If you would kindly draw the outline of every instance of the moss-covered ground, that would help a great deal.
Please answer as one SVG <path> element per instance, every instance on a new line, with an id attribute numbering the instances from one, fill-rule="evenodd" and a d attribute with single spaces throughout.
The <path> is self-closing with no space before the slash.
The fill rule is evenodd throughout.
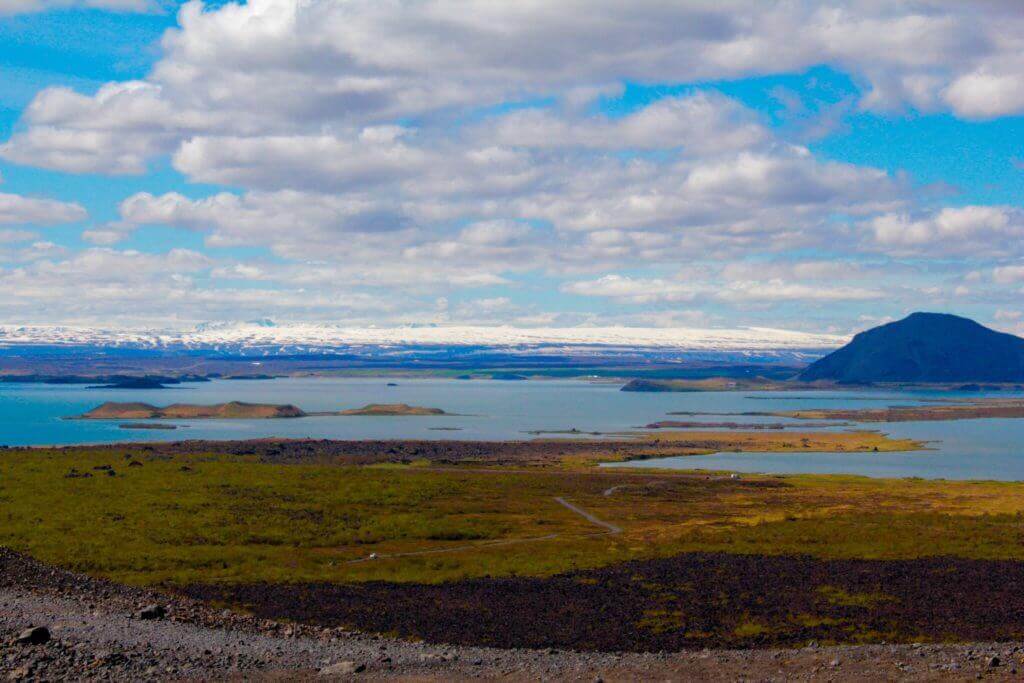
<path id="1" fill-rule="evenodd" d="M 945 555 L 965 558 L 1024 559 L 1024 484 L 870 479 L 853 477 L 807 476 L 730 478 L 726 476 L 603 470 L 582 465 L 524 468 L 436 466 L 425 463 L 363 467 L 332 464 L 273 464 L 238 455 L 167 455 L 76 449 L 0 451 L 0 543 L 48 562 L 134 584 L 173 585 L 200 583 L 397 581 L 426 583 L 485 576 L 541 576 L 693 551 L 811 556 L 830 559 L 903 559 Z M 558 502 L 559 497 L 623 531 L 615 534 Z M 652 621 L 671 620 L 671 615 L 652 615 Z"/>

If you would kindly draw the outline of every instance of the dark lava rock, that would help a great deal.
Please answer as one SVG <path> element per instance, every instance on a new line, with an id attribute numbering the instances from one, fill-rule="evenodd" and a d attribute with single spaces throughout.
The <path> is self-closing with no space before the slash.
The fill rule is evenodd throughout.
<path id="1" fill-rule="evenodd" d="M 163 618 L 166 614 L 166 610 L 163 606 L 154 604 L 155 605 L 150 605 L 143 608 L 137 613 L 138 618 L 145 620 L 154 620 Z"/>
<path id="2" fill-rule="evenodd" d="M 33 644 L 35 645 L 47 643 L 51 636 L 49 630 L 45 627 L 38 626 L 26 629 L 17 636 L 16 642 L 20 644 Z"/>

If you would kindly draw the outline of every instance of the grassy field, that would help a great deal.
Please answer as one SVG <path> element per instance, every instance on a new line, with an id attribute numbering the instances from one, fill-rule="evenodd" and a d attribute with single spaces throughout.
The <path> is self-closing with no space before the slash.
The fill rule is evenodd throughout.
<path id="1" fill-rule="evenodd" d="M 484 576 L 543 576 L 574 569 L 597 568 L 630 559 L 665 557 L 685 551 L 811 555 L 824 558 L 909 558 L 942 555 L 976 558 L 1024 559 L 1024 484 L 872 480 L 852 477 L 812 476 L 730 478 L 643 472 L 602 471 L 582 466 L 512 470 L 474 466 L 437 468 L 421 463 L 359 467 L 321 464 L 270 464 L 243 456 L 202 456 L 127 455 L 81 449 L 73 451 L 13 450 L 0 452 L 0 543 L 43 560 L 133 584 L 158 584 L 388 580 L 430 582 Z M 563 504 L 559 498 L 622 530 L 615 534 Z M 758 439 L 793 435 L 755 435 Z"/>

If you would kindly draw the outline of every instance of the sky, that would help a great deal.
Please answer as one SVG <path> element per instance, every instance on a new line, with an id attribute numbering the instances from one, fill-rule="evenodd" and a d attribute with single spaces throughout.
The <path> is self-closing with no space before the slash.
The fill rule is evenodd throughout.
<path id="1" fill-rule="evenodd" d="M 0 0 L 0 323 L 187 329 L 201 322 L 264 319 L 368 325 L 456 324 L 524 326 L 767 327 L 845 334 L 919 310 L 955 312 L 1005 330 L 1024 334 L 1024 8 L 1011 0 L 799 2 L 540 0 L 262 0 L 212 2 L 163 0 Z"/>

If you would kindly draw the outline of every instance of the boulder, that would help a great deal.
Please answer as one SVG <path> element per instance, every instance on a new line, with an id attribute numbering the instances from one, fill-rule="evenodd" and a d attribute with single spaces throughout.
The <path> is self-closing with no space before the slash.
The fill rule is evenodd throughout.
<path id="1" fill-rule="evenodd" d="M 361 672 L 365 670 L 365 665 L 348 660 L 329 665 L 320 669 L 320 674 L 326 676 L 346 676 Z"/>
<path id="2" fill-rule="evenodd" d="M 162 605 L 152 604 L 154 605 L 149 605 L 139 610 L 137 614 L 138 618 L 144 620 L 154 620 L 163 618 L 166 614 L 166 610 Z"/>
<path id="3" fill-rule="evenodd" d="M 46 627 L 38 626 L 26 629 L 17 636 L 16 642 L 20 644 L 43 644 L 49 641 L 51 636 L 49 631 Z"/>

